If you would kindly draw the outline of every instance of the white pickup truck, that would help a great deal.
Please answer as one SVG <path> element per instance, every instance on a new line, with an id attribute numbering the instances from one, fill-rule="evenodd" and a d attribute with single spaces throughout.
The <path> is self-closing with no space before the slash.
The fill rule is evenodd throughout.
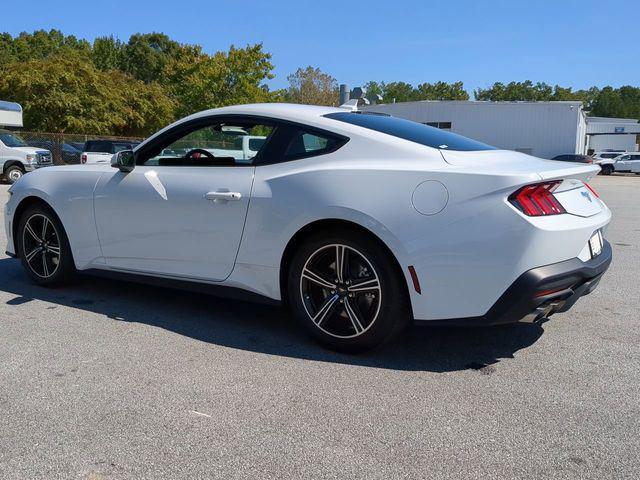
<path id="1" fill-rule="evenodd" d="M 114 154 L 120 151 L 133 149 L 139 142 L 130 142 L 111 140 L 88 140 L 85 144 L 80 160 L 81 164 L 109 164 L 113 155 Z"/>
<path id="2" fill-rule="evenodd" d="M 0 164 L 1 168 L 0 172 L 7 181 L 12 184 L 19 180 L 26 173 L 42 167 L 49 166 L 53 164 L 51 152 L 45 149 L 29 146 L 19 135 L 8 130 L 0 129 Z"/>
<path id="3" fill-rule="evenodd" d="M 215 156 L 226 157 L 232 157 L 236 160 L 249 160 L 256 156 L 258 152 L 262 147 L 266 140 L 266 136 L 253 136 L 247 135 L 241 137 L 241 149 L 236 150 L 218 149 L 206 149 L 209 151 Z"/>

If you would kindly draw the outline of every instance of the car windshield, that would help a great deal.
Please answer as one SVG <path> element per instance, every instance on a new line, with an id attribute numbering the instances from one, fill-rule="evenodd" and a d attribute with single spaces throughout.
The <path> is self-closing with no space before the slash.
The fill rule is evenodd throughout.
<path id="1" fill-rule="evenodd" d="M 420 144 L 439 149 L 467 151 L 492 150 L 496 148 L 451 132 L 419 123 L 395 117 L 358 112 L 338 112 L 324 115 L 324 117 L 356 125 L 407 140 Z"/>
<path id="2" fill-rule="evenodd" d="M 0 139 L 6 147 L 23 147 L 28 146 L 24 140 L 17 135 L 6 131 L 0 131 Z"/>

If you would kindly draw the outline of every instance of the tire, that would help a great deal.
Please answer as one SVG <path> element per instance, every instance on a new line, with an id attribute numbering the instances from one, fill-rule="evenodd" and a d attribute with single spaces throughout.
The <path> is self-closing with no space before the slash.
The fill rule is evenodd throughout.
<path id="1" fill-rule="evenodd" d="M 43 205 L 35 205 L 30 207 L 21 215 L 15 240 L 17 251 L 28 276 L 36 283 L 42 286 L 53 287 L 61 285 L 70 281 L 76 272 L 71 250 L 66 233 L 59 219 L 51 209 Z"/>
<path id="2" fill-rule="evenodd" d="M 25 173 L 21 167 L 17 165 L 11 165 L 4 171 L 4 175 L 8 182 L 8 183 L 13 184 L 19 180 Z"/>
<path id="3" fill-rule="evenodd" d="M 602 175 L 610 175 L 612 174 L 614 169 L 613 168 L 611 165 L 604 165 L 601 167 L 601 171 Z"/>
<path id="4" fill-rule="evenodd" d="M 411 318 L 409 303 L 404 285 L 405 280 L 397 270 L 387 251 L 376 241 L 361 233 L 327 232 L 309 237 L 296 251 L 290 265 L 287 281 L 288 304 L 294 315 L 315 339 L 328 348 L 343 352 L 353 353 L 369 350 L 393 339 L 409 325 Z M 339 254 L 341 259 L 342 275 L 336 272 Z"/>

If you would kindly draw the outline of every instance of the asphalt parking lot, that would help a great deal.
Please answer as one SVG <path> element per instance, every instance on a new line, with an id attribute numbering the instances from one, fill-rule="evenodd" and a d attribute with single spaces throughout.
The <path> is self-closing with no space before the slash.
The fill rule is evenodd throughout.
<path id="1" fill-rule="evenodd" d="M 597 290 L 565 314 L 559 314 L 543 325 L 516 325 L 484 330 L 415 328 L 399 342 L 366 355 L 348 356 L 325 351 L 311 342 L 281 309 L 182 292 L 88 277 L 65 289 L 49 290 L 30 284 L 17 261 L 0 254 L 0 477 L 5 479 L 236 478 L 598 478 L 640 478 L 640 178 L 632 176 L 597 177 L 592 183 L 615 213 L 607 235 L 614 248 L 614 263 Z M 8 186 L 1 185 L 0 203 L 6 203 Z"/>

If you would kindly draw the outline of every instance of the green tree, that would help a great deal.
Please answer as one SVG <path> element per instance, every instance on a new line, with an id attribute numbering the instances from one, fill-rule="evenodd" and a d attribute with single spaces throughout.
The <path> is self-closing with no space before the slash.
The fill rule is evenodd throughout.
<path id="1" fill-rule="evenodd" d="M 640 88 L 631 86 L 623 86 L 617 89 L 607 86 L 600 91 L 593 103 L 591 114 L 595 116 L 612 117 L 633 118 L 640 119 Z"/>
<path id="2" fill-rule="evenodd" d="M 174 103 L 157 84 L 145 84 L 119 71 L 101 72 L 81 54 L 65 52 L 21 62 L 15 62 L 3 67 L 0 73 L 0 98 L 21 103 L 24 109 L 24 121 L 26 129 L 54 132 L 129 135 L 146 135 L 174 120 Z M 25 75 L 25 72 L 46 72 L 46 75 Z"/>
<path id="3" fill-rule="evenodd" d="M 170 63 L 181 59 L 189 48 L 181 45 L 164 34 L 155 32 L 144 34 L 138 33 L 131 36 L 128 42 L 124 47 L 124 57 L 122 69 L 136 78 L 147 83 L 154 81 L 158 81 L 166 67 Z"/>
<path id="4" fill-rule="evenodd" d="M 105 71 L 121 69 L 125 68 L 125 44 L 121 41 L 112 36 L 107 37 L 99 37 L 94 40 L 91 52 L 91 57 L 94 64 L 98 69 Z"/>
<path id="5" fill-rule="evenodd" d="M 92 47 L 89 42 L 85 40 L 80 40 L 72 35 L 66 36 L 59 30 L 52 29 L 48 32 L 44 30 L 37 30 L 32 33 L 22 32 L 15 38 L 7 33 L 3 33 L 0 37 L 0 67 L 14 61 L 21 62 L 27 61 L 33 59 L 42 59 L 62 51 L 79 53 L 88 56 Z"/>
<path id="6" fill-rule="evenodd" d="M 423 100 L 469 100 L 469 95 L 464 88 L 463 82 L 459 82 L 449 83 L 441 81 L 430 83 L 426 82 L 418 85 L 417 88 L 406 82 L 394 82 L 388 83 L 382 82 L 370 81 L 365 84 L 368 98 L 376 98 L 376 95 L 381 95 L 383 103 L 401 102 Z"/>
<path id="7" fill-rule="evenodd" d="M 477 100 L 501 101 L 524 101 L 547 100 L 546 96 L 550 96 L 552 92 L 552 88 L 542 82 L 535 85 L 529 80 L 522 82 L 511 82 L 505 85 L 501 82 L 496 82 L 490 87 L 486 89 L 479 88 L 474 91 L 474 95 Z"/>
<path id="8" fill-rule="evenodd" d="M 463 82 L 455 82 L 450 84 L 442 81 L 439 81 L 432 84 L 430 83 L 423 83 L 417 86 L 415 97 L 419 100 L 469 100 L 469 95 L 464 88 Z"/>
<path id="9" fill-rule="evenodd" d="M 416 94 L 415 90 L 411 84 L 404 82 L 394 82 L 386 83 L 382 82 L 383 93 L 383 103 L 404 102 L 416 100 Z"/>
<path id="10" fill-rule="evenodd" d="M 228 52 L 218 52 L 211 57 L 197 50 L 191 51 L 189 55 L 183 55 L 166 64 L 160 80 L 172 97 L 176 100 L 178 107 L 177 114 L 181 116 L 202 110 L 240 103 L 254 103 L 271 101 L 273 97 L 264 83 L 265 80 L 273 78 L 272 70 L 271 55 L 263 51 L 261 43 L 243 48 L 231 47 Z"/>
<path id="11" fill-rule="evenodd" d="M 335 78 L 328 74 L 323 72 L 318 68 L 307 66 L 305 69 L 299 68 L 287 77 L 289 84 L 286 94 L 286 101 L 293 103 L 297 103 L 313 105 L 321 105 L 334 106 L 338 104 L 339 98 L 338 84 Z"/>

